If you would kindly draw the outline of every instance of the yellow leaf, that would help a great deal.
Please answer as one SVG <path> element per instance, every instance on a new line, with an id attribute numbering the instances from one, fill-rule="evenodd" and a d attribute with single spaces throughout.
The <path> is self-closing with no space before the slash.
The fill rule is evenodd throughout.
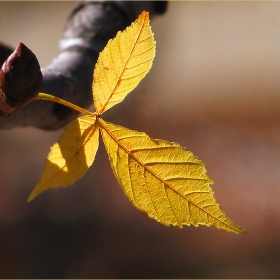
<path id="1" fill-rule="evenodd" d="M 245 233 L 245 231 L 235 224 L 220 210 L 219 205 L 214 198 L 212 188 L 208 185 L 213 183 L 207 176 L 203 162 L 198 159 L 190 152 L 178 144 L 169 142 L 162 140 L 153 140 L 148 135 L 106 122 L 100 118 L 99 120 L 102 136 L 115 176 L 133 205 L 140 210 L 147 213 L 148 216 L 167 226 L 172 225 L 180 227 L 184 225 L 193 225 L 195 226 L 204 225 L 208 226 L 213 225 L 219 228 L 237 233 Z"/>
<path id="2" fill-rule="evenodd" d="M 84 175 L 93 162 L 99 145 L 99 129 L 96 125 L 96 116 L 86 115 L 76 119 L 66 127 L 65 131 L 61 136 L 58 142 L 52 147 L 48 157 L 45 162 L 45 169 L 39 181 L 28 198 L 28 202 L 35 198 L 38 194 L 47 189 L 62 186 L 66 186 L 74 183 L 78 179 Z"/>
<path id="3" fill-rule="evenodd" d="M 132 25 L 122 32 L 118 32 L 116 37 L 108 42 L 104 50 L 100 53 L 94 72 L 93 92 L 94 96 L 94 103 L 96 111 L 99 115 L 124 99 L 128 93 L 132 91 L 150 70 L 155 54 L 155 41 L 149 23 L 149 13 L 144 11 Z"/>

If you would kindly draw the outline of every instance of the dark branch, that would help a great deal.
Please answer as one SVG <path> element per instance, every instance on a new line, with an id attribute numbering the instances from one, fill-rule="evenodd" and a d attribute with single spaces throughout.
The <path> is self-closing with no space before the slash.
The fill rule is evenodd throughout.
<path id="1" fill-rule="evenodd" d="M 82 2 L 75 8 L 67 20 L 60 44 L 60 53 L 47 68 L 42 70 L 43 78 L 43 85 L 41 91 L 47 93 L 57 96 L 84 108 L 88 108 L 92 103 L 92 73 L 100 51 L 104 48 L 108 40 L 114 37 L 119 30 L 123 30 L 133 22 L 143 10 L 149 11 L 151 19 L 154 15 L 164 13 L 167 5 L 167 1 L 152 1 L 134 2 L 122 1 L 110 2 Z M 12 113 L 9 117 L 0 117 L 0 128 L 10 128 L 22 126 L 32 126 L 43 129 L 56 130 L 66 125 L 77 117 L 78 113 L 62 105 L 47 101 L 36 100 L 21 108 Z"/>

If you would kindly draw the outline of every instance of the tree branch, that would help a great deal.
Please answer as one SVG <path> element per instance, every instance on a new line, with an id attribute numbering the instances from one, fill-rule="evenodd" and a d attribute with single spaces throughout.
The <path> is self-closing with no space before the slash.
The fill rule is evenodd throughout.
<path id="1" fill-rule="evenodd" d="M 83 108 L 88 108 L 92 103 L 92 73 L 100 51 L 104 48 L 108 40 L 114 37 L 119 30 L 123 30 L 133 22 L 143 10 L 149 11 L 151 19 L 155 15 L 164 13 L 167 5 L 167 1 L 151 1 L 135 2 L 121 1 L 111 2 L 82 2 L 73 10 L 66 23 L 60 43 L 60 51 L 58 55 L 47 68 L 42 69 L 43 79 L 43 85 L 41 91 L 59 97 L 75 104 Z M 0 117 L 0 129 L 24 126 L 32 126 L 43 129 L 51 130 L 55 130 L 65 126 L 73 120 L 79 113 L 62 105 L 47 101 L 39 100 L 35 100 L 15 111 L 7 117 Z"/>

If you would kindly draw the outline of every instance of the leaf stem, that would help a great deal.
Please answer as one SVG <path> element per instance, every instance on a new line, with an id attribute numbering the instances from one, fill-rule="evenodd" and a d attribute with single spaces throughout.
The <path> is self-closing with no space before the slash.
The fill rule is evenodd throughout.
<path id="1" fill-rule="evenodd" d="M 62 99 L 58 97 L 56 97 L 52 95 L 44 93 L 40 93 L 33 99 L 42 100 L 46 100 L 59 103 L 60 104 L 64 105 L 77 111 L 83 114 L 88 115 L 97 115 L 97 113 L 93 113 L 76 105 L 72 103 Z"/>

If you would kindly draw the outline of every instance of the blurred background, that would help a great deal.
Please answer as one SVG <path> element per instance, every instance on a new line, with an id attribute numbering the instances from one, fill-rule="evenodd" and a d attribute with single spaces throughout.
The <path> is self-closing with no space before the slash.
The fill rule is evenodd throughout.
<path id="1" fill-rule="evenodd" d="M 212 187 L 223 211 L 236 223 L 247 230 L 247 235 L 238 235 L 209 227 L 165 227 L 133 208 L 115 179 L 102 144 L 99 150 L 95 162 L 83 178 L 70 187 L 47 190 L 27 205 L 26 199 L 40 177 L 49 148 L 56 142 L 62 131 L 48 132 L 32 128 L 19 128 L 0 132 L 0 278 L 280 278 L 280 272 L 280 50 L 280 2 L 170 2 L 167 13 L 151 22 L 157 43 L 157 53 L 152 70 L 136 89 L 123 102 L 106 113 L 105 119 L 138 131 L 144 131 L 152 137 L 180 143 L 206 163 L 208 176 L 216 182 Z M 35 53 L 42 67 L 46 67 L 57 54 L 59 40 L 67 17 L 78 2 L 0 2 L 0 40 L 14 47 L 21 41 Z"/>

